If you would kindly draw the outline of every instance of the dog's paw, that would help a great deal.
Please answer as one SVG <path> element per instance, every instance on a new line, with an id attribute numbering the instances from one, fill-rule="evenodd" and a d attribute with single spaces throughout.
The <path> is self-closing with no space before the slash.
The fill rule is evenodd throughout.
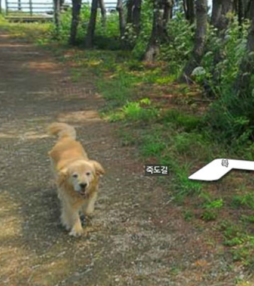
<path id="1" fill-rule="evenodd" d="M 62 220 L 61 219 L 61 223 L 64 228 L 68 231 L 71 229 L 70 225 L 66 222 Z"/>
<path id="2" fill-rule="evenodd" d="M 82 229 L 77 229 L 73 228 L 69 233 L 70 236 L 77 237 L 81 236 L 83 233 L 83 229 L 81 228 Z"/>
<path id="3" fill-rule="evenodd" d="M 92 218 L 94 211 L 94 207 L 88 207 L 84 212 L 85 215 L 87 216 L 91 216 Z"/>

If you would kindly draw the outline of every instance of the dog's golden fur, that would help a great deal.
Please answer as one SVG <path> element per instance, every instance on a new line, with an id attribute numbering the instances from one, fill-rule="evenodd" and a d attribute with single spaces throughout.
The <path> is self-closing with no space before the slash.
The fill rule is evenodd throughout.
<path id="1" fill-rule="evenodd" d="M 76 141 L 76 130 L 71 126 L 64 123 L 54 123 L 49 126 L 49 134 L 58 136 L 58 140 L 52 150 L 48 153 L 50 157 L 57 185 L 58 196 L 61 202 L 62 209 L 61 216 L 61 221 L 64 227 L 70 231 L 69 235 L 78 236 L 82 234 L 82 227 L 78 211 L 83 210 L 86 215 L 90 215 L 94 210 L 94 205 L 97 197 L 99 176 L 104 174 L 104 170 L 100 163 L 89 159 L 80 142 Z"/>

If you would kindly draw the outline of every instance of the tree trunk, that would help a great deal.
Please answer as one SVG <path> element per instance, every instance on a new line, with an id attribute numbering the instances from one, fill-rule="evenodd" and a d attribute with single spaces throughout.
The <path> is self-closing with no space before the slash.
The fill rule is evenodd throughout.
<path id="1" fill-rule="evenodd" d="M 92 0 L 92 2 L 91 13 L 88 27 L 87 34 L 85 38 L 85 48 L 87 48 L 89 49 L 93 47 L 94 35 L 96 26 L 97 10 L 98 4 L 98 0 Z"/>
<path id="2" fill-rule="evenodd" d="M 128 24 L 133 22 L 133 10 L 134 0 L 127 0 L 126 6 L 127 8 L 127 22 Z"/>
<path id="3" fill-rule="evenodd" d="M 80 14 L 81 4 L 82 0 L 72 0 L 72 18 L 70 34 L 69 42 L 71 45 L 75 45 L 76 44 L 76 40 L 77 30 L 79 24 L 80 18 Z"/>
<path id="4" fill-rule="evenodd" d="M 56 33 L 58 38 L 60 31 L 60 24 L 61 20 L 60 19 L 60 0 L 54 0 L 54 18 L 56 29 Z"/>
<path id="5" fill-rule="evenodd" d="M 134 28 L 136 35 L 138 35 L 140 31 L 141 12 L 141 10 L 142 0 L 134 0 L 133 10 L 132 15 L 133 13 L 132 19 L 134 27 Z"/>
<path id="6" fill-rule="evenodd" d="M 251 10 L 251 4 L 252 0 L 245 0 L 243 1 L 244 3 L 244 17 L 249 19 L 252 20 L 254 16 L 254 12 L 252 8 Z"/>
<path id="7" fill-rule="evenodd" d="M 153 26 L 151 36 L 144 56 L 144 60 L 147 61 L 154 61 L 157 56 L 159 55 L 160 49 L 160 45 L 163 41 L 164 43 L 167 38 L 167 33 L 166 29 L 167 23 L 164 19 L 165 19 L 165 11 L 167 4 L 167 0 L 154 0 L 153 19 Z"/>
<path id="8" fill-rule="evenodd" d="M 222 3 L 221 17 L 220 18 L 218 23 L 218 27 L 220 31 L 222 31 L 226 29 L 228 25 L 229 21 L 227 17 L 228 13 L 233 12 L 233 0 L 223 0 Z"/>
<path id="9" fill-rule="evenodd" d="M 211 23 L 213 26 L 218 28 L 218 24 L 221 17 L 222 9 L 222 0 L 213 0 L 212 11 Z"/>
<path id="10" fill-rule="evenodd" d="M 248 37 L 247 48 L 247 49 L 249 53 L 254 52 L 254 16 L 252 19 L 252 23 L 250 29 Z M 251 11 L 254 11 L 254 1 L 252 1 L 251 6 Z"/>
<path id="11" fill-rule="evenodd" d="M 195 19 L 195 9 L 194 0 L 184 0 L 184 4 L 185 16 L 188 21 L 190 21 L 190 23 L 193 23 Z"/>
<path id="12" fill-rule="evenodd" d="M 200 63 L 202 59 L 204 52 L 206 40 L 207 24 L 207 15 L 208 5 L 207 0 L 197 0 L 196 7 L 196 15 L 197 21 L 196 25 L 195 40 L 194 48 L 192 53 L 192 57 L 186 65 L 184 69 L 183 74 L 180 79 L 180 81 L 182 81 L 189 82 L 189 78 L 191 74 L 195 67 L 197 67 Z"/>
<path id="13" fill-rule="evenodd" d="M 163 18 L 164 23 L 166 24 L 168 23 L 171 18 L 172 20 L 173 14 L 173 12 L 174 0 L 166 0 L 164 11 Z"/>
<path id="14" fill-rule="evenodd" d="M 251 1 L 249 0 L 243 0 L 244 4 L 243 3 L 244 9 L 244 18 L 249 18 L 250 7 Z"/>
<path id="15" fill-rule="evenodd" d="M 124 15 L 123 2 L 122 0 L 118 0 L 117 2 L 117 6 L 116 10 L 118 11 L 119 15 L 119 26 L 121 39 L 121 41 L 124 36 L 126 24 Z"/>
<path id="16" fill-rule="evenodd" d="M 251 94 L 252 92 L 250 84 L 251 84 L 251 78 L 254 73 L 254 18 L 253 16 L 250 30 L 248 35 L 247 48 L 246 55 L 243 60 L 240 67 L 240 72 L 239 77 L 237 81 L 237 86 L 236 86 L 238 94 L 242 96 L 246 94 Z M 254 9 L 254 1 L 252 1 L 250 7 L 250 8 L 253 12 Z"/>
<path id="17" fill-rule="evenodd" d="M 243 14 L 243 5 L 242 0 L 238 0 L 237 7 L 238 20 L 239 26 L 243 27 L 242 26 Z"/>
<path id="18" fill-rule="evenodd" d="M 102 26 L 104 28 L 106 28 L 106 10 L 104 0 L 98 0 L 99 2 L 100 10 L 101 10 Z"/>

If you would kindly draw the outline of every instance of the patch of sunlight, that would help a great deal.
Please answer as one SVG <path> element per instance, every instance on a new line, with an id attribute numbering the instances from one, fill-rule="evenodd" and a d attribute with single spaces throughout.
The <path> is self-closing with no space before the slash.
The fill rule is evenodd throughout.
<path id="1" fill-rule="evenodd" d="M 13 44 L 4 43 L 0 43 L 0 47 L 7 48 L 14 48 Z M 15 42 L 15 49 L 19 47 L 31 47 L 31 45 L 27 44 L 16 44 Z"/>
<path id="2" fill-rule="evenodd" d="M 77 122 L 96 121 L 100 121 L 102 120 L 96 110 L 90 110 L 88 111 L 76 111 L 72 112 L 64 113 L 59 114 L 58 119 L 58 121 L 72 121 Z"/>
<path id="3" fill-rule="evenodd" d="M 9 134 L 0 132 L 0 139 L 3 138 L 9 138 L 14 139 L 12 138 L 17 138 L 21 140 L 31 140 L 38 139 L 47 138 L 50 136 L 46 134 L 45 133 L 43 134 L 39 134 L 35 132 L 27 132 L 20 135 L 21 134 Z"/>
<path id="4" fill-rule="evenodd" d="M 0 194 L 0 275 L 2 278 L 2 282 L 6 281 L 20 269 L 20 262 L 25 255 L 28 255 L 20 245 L 19 241 L 22 235 L 22 228 L 21 230 L 22 220 L 17 211 L 19 208 L 19 204 L 13 201 L 13 200 L 7 192 L 3 192 L 5 193 Z M 14 243 L 15 240 L 18 243 Z"/>
<path id="5" fill-rule="evenodd" d="M 29 278 L 28 279 L 28 283 L 31 285 L 52 285 L 52 282 L 58 280 L 58 281 L 63 279 L 66 277 L 66 273 L 68 276 L 68 266 L 70 263 L 69 259 L 65 258 L 61 258 L 59 259 L 54 259 L 54 261 L 50 261 L 47 263 L 40 264 L 36 265 L 36 266 L 31 273 Z"/>
<path id="6" fill-rule="evenodd" d="M 91 67 L 100 65 L 103 61 L 101 60 L 96 60 L 98 61 L 95 60 L 93 61 L 89 61 L 89 63 L 88 63 Z"/>
<path id="7" fill-rule="evenodd" d="M 57 69 L 57 67 L 58 67 L 56 63 L 52 62 L 48 61 L 50 62 L 29 62 L 28 66 L 30 69 L 43 70 L 48 70 Z"/>

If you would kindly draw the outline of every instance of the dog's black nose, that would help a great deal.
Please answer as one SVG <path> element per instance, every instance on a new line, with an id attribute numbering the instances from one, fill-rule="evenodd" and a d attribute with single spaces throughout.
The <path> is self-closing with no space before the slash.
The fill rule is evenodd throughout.
<path id="1" fill-rule="evenodd" d="M 82 189 L 85 189 L 87 185 L 86 183 L 81 183 L 80 186 Z"/>

